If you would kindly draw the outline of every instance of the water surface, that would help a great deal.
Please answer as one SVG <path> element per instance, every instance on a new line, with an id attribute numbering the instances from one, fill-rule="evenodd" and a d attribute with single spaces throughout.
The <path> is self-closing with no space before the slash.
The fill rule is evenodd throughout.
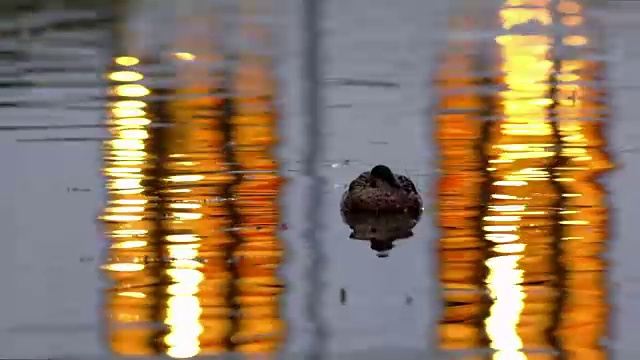
<path id="1" fill-rule="evenodd" d="M 112 10 L 77 6 L 20 9 L 2 22 L 4 82 L 2 153 L 12 170 L 6 177 L 6 232 L 3 279 L 8 289 L 2 355 L 9 357 L 152 355 L 186 357 L 198 354 L 283 352 L 317 356 L 425 356 L 440 350 L 473 358 L 608 358 L 612 356 L 601 344 L 611 326 L 604 252 L 609 245 L 609 199 L 595 176 L 611 168 L 603 123 L 610 116 L 605 85 L 606 67 L 596 25 L 576 3 L 564 2 L 559 12 L 542 9 L 485 9 L 486 23 L 458 21 L 473 12 L 458 6 L 449 21 L 443 7 L 414 0 L 401 6 L 352 0 L 326 3 L 322 18 L 320 118 L 309 117 L 305 109 L 304 46 L 300 4 L 285 1 L 272 3 L 187 1 L 161 7 L 140 0 Z M 338 209 L 341 196 L 350 180 L 380 162 L 413 179 L 425 201 L 425 211 L 410 238 L 398 240 L 382 259 L 367 241 L 353 239 Z M 447 20 L 453 35 L 478 31 L 472 26 L 502 26 L 502 36 L 483 31 L 487 39 L 452 40 L 443 36 Z M 550 30 L 560 22 L 568 33 L 562 39 Z"/>

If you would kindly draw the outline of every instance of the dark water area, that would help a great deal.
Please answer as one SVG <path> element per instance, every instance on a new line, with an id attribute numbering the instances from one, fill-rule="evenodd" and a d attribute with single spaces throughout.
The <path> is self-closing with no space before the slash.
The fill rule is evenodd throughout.
<path id="1" fill-rule="evenodd" d="M 611 200 L 600 178 L 615 167 L 609 152 L 606 124 L 611 115 L 601 26 L 582 1 L 506 1 L 496 8 L 460 1 L 442 5 L 414 1 L 391 7 L 385 0 L 326 2 L 314 9 L 292 1 L 136 1 L 112 2 L 19 2 L 4 4 L 0 24 L 0 133 L 3 158 L 11 170 L 6 176 L 6 247 L 0 279 L 8 289 L 0 356 L 106 358 L 110 355 L 183 358 L 238 353 L 248 356 L 324 358 L 615 359 L 609 346 L 613 315 L 606 252 L 609 248 Z M 379 163 L 412 180 L 423 203 L 422 215 L 341 212 L 341 201 L 352 180 Z"/>

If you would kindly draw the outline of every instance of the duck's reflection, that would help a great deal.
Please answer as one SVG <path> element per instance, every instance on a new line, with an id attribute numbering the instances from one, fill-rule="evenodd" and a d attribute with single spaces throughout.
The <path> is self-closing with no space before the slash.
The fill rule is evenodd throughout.
<path id="1" fill-rule="evenodd" d="M 388 257 L 391 250 L 395 247 L 394 242 L 398 240 L 407 239 L 413 236 L 412 230 L 420 219 L 420 213 L 415 214 L 409 213 L 384 213 L 364 212 L 351 212 L 342 210 L 342 215 L 343 221 L 350 227 L 352 231 L 349 237 L 355 240 L 362 240 L 370 242 L 370 248 L 377 253 L 377 257 Z"/>

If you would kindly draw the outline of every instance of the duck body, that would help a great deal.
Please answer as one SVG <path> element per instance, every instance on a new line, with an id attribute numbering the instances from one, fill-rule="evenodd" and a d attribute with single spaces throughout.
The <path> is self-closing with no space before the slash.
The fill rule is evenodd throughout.
<path id="1" fill-rule="evenodd" d="M 341 204 L 342 211 L 351 212 L 401 213 L 406 212 L 419 215 L 422 211 L 422 200 L 413 182 L 407 177 L 403 175 L 396 175 L 387 167 L 383 165 L 377 165 L 370 171 L 364 172 L 351 182 L 346 192 L 344 193 Z"/>

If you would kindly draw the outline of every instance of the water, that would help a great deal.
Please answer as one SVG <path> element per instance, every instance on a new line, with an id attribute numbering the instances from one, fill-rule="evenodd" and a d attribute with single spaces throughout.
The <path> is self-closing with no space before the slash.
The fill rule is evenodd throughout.
<path id="1" fill-rule="evenodd" d="M 550 37 L 528 38 L 524 44 L 502 32 L 502 41 L 446 39 L 446 22 L 457 35 L 500 26 L 497 8 L 480 7 L 496 23 L 458 20 L 473 13 L 457 2 L 449 19 L 445 7 L 415 0 L 396 7 L 383 0 L 363 1 L 326 2 L 323 13 L 321 118 L 306 116 L 301 7 L 297 2 L 262 2 L 186 1 L 155 6 L 150 1 L 136 1 L 110 9 L 67 3 L 38 4 L 2 21 L 7 46 L 4 59 L 2 153 L 12 170 L 6 176 L 6 239 L 2 275 L 8 293 L 1 317 L 5 325 L 0 355 L 7 357 L 54 357 L 105 358 L 111 353 L 127 356 L 283 353 L 318 358 L 432 358 L 436 354 L 466 358 L 618 358 L 601 343 L 611 337 L 612 318 L 606 261 L 601 258 L 608 246 L 610 201 L 594 175 L 612 168 L 601 123 L 610 116 L 603 86 L 607 65 L 593 56 L 604 53 L 591 18 L 579 11 L 562 17 L 572 37 L 562 53 Z M 351 218 L 351 230 L 338 210 L 341 197 L 350 180 L 380 162 L 413 179 L 425 201 L 425 211 L 409 237 L 387 246 L 383 259 L 366 238 L 375 226 L 377 236 L 405 237 L 406 218 Z M 514 15 L 503 10 L 503 23 L 545 16 L 539 9 Z"/>
<path id="2" fill-rule="evenodd" d="M 606 90 L 596 81 L 605 77 L 603 63 L 567 55 L 573 48 L 561 55 L 556 50 L 559 40 L 566 45 L 569 41 L 594 48 L 597 44 L 588 44 L 587 31 L 578 26 L 585 21 L 584 10 L 576 3 L 561 3 L 557 13 L 538 9 L 504 8 L 500 14 L 504 30 L 525 22 L 539 26 L 557 19 L 567 24 L 564 36 L 557 37 L 512 31 L 500 36 L 497 43 L 487 41 L 480 47 L 477 40 L 460 40 L 451 48 L 438 78 L 441 90 L 438 136 L 443 155 L 439 220 L 444 232 L 441 242 L 441 275 L 445 288 L 459 290 L 445 293 L 445 315 L 441 325 L 441 340 L 446 348 L 458 351 L 489 347 L 494 350 L 493 358 L 525 359 L 531 356 L 546 358 L 610 357 L 609 351 L 601 342 L 609 336 L 607 322 L 610 309 L 605 260 L 601 257 L 607 246 L 609 230 L 609 203 L 606 192 L 597 180 L 599 175 L 613 167 L 606 150 L 601 119 L 608 117 Z"/>

